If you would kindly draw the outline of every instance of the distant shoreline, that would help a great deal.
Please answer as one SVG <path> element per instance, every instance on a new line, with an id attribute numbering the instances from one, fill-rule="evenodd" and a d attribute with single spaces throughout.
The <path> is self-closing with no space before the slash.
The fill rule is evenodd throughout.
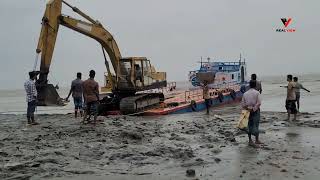
<path id="1" fill-rule="evenodd" d="M 282 75 L 259 75 L 259 73 L 257 73 L 259 79 L 263 81 L 270 79 L 270 78 L 283 77 L 284 82 L 285 80 L 285 78 L 288 73 L 286 73 Z M 16 88 L 1 88 L 0 86 L 0 92 L 11 91 L 19 91 L 24 90 L 23 87 L 23 83 L 22 83 L 20 88 L 14 87 Z M 319 76 L 320 78 L 320 73 L 316 72 L 314 73 L 296 74 L 293 72 L 291 73 L 295 76 L 301 77 L 310 76 Z M 69 87 L 69 85 L 59 85 L 60 87 L 60 89 L 68 89 Z M 188 82 L 187 78 L 186 80 L 179 80 L 175 81 L 175 82 L 180 83 L 188 83 Z M 174 81 L 175 80 L 170 81 L 169 79 L 169 82 L 174 82 Z M 73 79 L 70 79 L 70 84 L 72 80 Z M 253 73 L 251 70 L 250 73 Z M 320 79 L 319 80 L 320 82 Z"/>

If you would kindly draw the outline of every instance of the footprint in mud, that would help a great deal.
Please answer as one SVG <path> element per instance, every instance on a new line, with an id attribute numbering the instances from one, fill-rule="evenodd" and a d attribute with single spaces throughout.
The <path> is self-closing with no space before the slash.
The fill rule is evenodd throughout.
<path id="1" fill-rule="evenodd" d="M 142 139 L 144 136 L 144 134 L 139 132 L 129 131 L 125 131 L 120 134 L 121 137 L 130 139 L 135 140 L 142 140 Z"/>
<path id="2" fill-rule="evenodd" d="M 285 134 L 290 137 L 295 137 L 299 136 L 299 134 L 294 132 L 289 132 Z"/>

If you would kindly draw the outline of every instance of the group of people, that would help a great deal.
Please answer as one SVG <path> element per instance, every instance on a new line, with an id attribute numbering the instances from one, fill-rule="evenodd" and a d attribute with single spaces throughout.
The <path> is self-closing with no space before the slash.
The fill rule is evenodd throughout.
<path id="1" fill-rule="evenodd" d="M 300 109 L 300 90 L 302 89 L 308 92 L 310 92 L 310 90 L 306 89 L 302 84 L 298 82 L 298 77 L 293 77 L 290 73 L 287 77 L 288 85 L 286 86 L 280 86 L 286 88 L 287 88 L 287 96 L 285 106 L 287 110 L 288 116 L 288 120 L 290 120 L 290 115 L 293 114 L 294 116 L 293 120 L 296 120 L 296 116 Z"/>
<path id="2" fill-rule="evenodd" d="M 262 86 L 261 81 L 257 81 L 257 75 L 252 73 L 250 82 L 248 87 L 243 87 L 243 95 L 241 105 L 242 109 L 248 110 L 250 112 L 248 124 L 248 131 L 249 145 L 255 147 L 259 147 L 259 145 L 263 144 L 259 139 L 259 132 L 260 112 L 261 100 Z M 288 116 L 288 120 L 290 120 L 290 114 L 294 114 L 294 120 L 296 120 L 296 115 L 299 111 L 300 105 L 300 90 L 302 89 L 308 92 L 311 92 L 302 85 L 302 84 L 298 82 L 298 77 L 294 77 L 291 75 L 287 75 L 288 86 L 280 86 L 287 88 L 287 94 L 285 106 L 287 110 Z M 206 109 L 206 113 L 209 114 L 210 102 L 209 88 L 207 83 L 205 81 L 202 87 L 203 89 L 203 98 L 205 99 Z M 255 141 L 252 140 L 252 135 L 255 136 Z"/>
<path id="3" fill-rule="evenodd" d="M 95 76 L 95 71 L 91 70 L 89 73 L 89 77 L 86 81 L 82 81 L 82 75 L 79 71 L 77 74 L 77 78 L 72 81 L 70 90 L 68 96 L 66 97 L 66 101 L 69 101 L 70 94 L 73 97 L 74 103 L 75 118 L 78 118 L 78 112 L 82 118 L 83 116 L 83 123 L 89 122 L 91 115 L 95 116 L 93 122 L 96 123 L 98 114 L 99 96 L 99 87 L 98 83 L 94 80 Z M 24 83 L 24 87 L 26 92 L 27 110 L 27 123 L 30 125 L 34 125 L 39 124 L 35 120 L 34 114 L 37 106 L 37 92 L 35 82 L 37 75 L 34 71 L 29 72 L 29 79 Z"/>
<path id="4" fill-rule="evenodd" d="M 249 145 L 255 147 L 259 147 L 260 144 L 264 144 L 259 140 L 259 131 L 260 113 L 261 99 L 260 94 L 262 93 L 262 89 L 261 82 L 257 80 L 256 74 L 252 74 L 249 84 L 250 89 L 246 91 L 243 95 L 241 104 L 242 108 L 250 111 L 250 114 L 248 124 L 248 131 Z M 302 85 L 302 84 L 298 82 L 298 77 L 294 77 L 291 75 L 287 75 L 288 85 L 283 87 L 287 88 L 287 94 L 285 106 L 287 110 L 288 116 L 288 120 L 290 120 L 290 114 L 294 114 L 294 120 L 296 120 L 296 115 L 299 110 L 300 106 L 300 90 L 302 89 L 308 92 L 311 92 Z M 255 141 L 254 143 L 251 137 L 253 134 L 255 137 Z M 296 103 L 298 108 L 296 108 Z"/>
<path id="5" fill-rule="evenodd" d="M 77 118 L 77 114 L 79 110 L 80 116 L 82 116 L 83 108 L 85 109 L 83 119 L 83 123 L 85 123 L 89 121 L 92 114 L 94 118 L 93 122 L 96 123 L 97 118 L 98 114 L 99 96 L 99 87 L 98 83 L 94 80 L 95 76 L 95 72 L 96 71 L 92 70 L 89 73 L 89 79 L 82 81 L 81 78 L 82 74 L 79 72 L 77 73 L 77 77 L 76 79 L 72 81 L 70 90 L 68 96 L 66 97 L 66 101 L 68 101 L 71 94 L 74 100 L 75 110 L 75 118 Z M 84 98 L 84 102 L 83 104 L 83 100 Z"/>

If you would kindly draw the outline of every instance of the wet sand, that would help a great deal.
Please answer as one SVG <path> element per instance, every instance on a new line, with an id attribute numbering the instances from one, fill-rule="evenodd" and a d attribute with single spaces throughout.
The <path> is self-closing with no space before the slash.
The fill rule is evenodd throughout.
<path id="1" fill-rule="evenodd" d="M 204 112 L 154 117 L 131 117 L 125 116 L 99 117 L 101 121 L 97 126 L 89 125 L 80 125 L 78 120 L 74 119 L 72 115 L 37 115 L 41 125 L 26 127 L 24 115 L 0 115 L 0 179 L 130 179 L 247 179 L 319 179 L 320 171 L 319 161 L 320 155 L 320 113 L 301 113 L 297 122 L 286 122 L 286 113 L 276 112 L 261 112 L 261 140 L 267 145 L 257 149 L 247 146 L 247 135 L 234 128 L 239 116 L 240 110 L 236 105 L 212 110 L 210 116 L 205 115 Z M 186 173 L 188 169 L 191 173 L 188 177 Z M 194 169 L 195 176 L 191 175 Z"/>

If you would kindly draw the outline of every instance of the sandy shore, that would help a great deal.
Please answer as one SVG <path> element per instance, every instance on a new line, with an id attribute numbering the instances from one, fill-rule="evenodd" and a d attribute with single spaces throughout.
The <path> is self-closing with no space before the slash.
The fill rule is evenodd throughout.
<path id="1" fill-rule="evenodd" d="M 79 120 L 75 120 L 72 115 L 39 115 L 38 119 L 41 124 L 37 126 L 26 127 L 24 115 L 0 115 L 0 179 L 297 179 L 319 179 L 320 171 L 319 161 L 320 155 L 320 113 L 301 113 L 297 122 L 282 121 L 286 118 L 286 113 L 276 112 L 262 112 L 261 131 L 261 139 L 267 145 L 257 149 L 247 146 L 247 136 L 234 128 L 239 116 L 240 108 L 233 106 L 212 110 L 212 113 L 220 116 L 205 116 L 204 112 L 156 117 L 129 117 L 125 116 L 109 117 L 99 117 L 103 121 L 95 127 L 91 125 L 80 125 Z M 186 170 L 195 170 L 195 177 L 186 176 Z"/>

